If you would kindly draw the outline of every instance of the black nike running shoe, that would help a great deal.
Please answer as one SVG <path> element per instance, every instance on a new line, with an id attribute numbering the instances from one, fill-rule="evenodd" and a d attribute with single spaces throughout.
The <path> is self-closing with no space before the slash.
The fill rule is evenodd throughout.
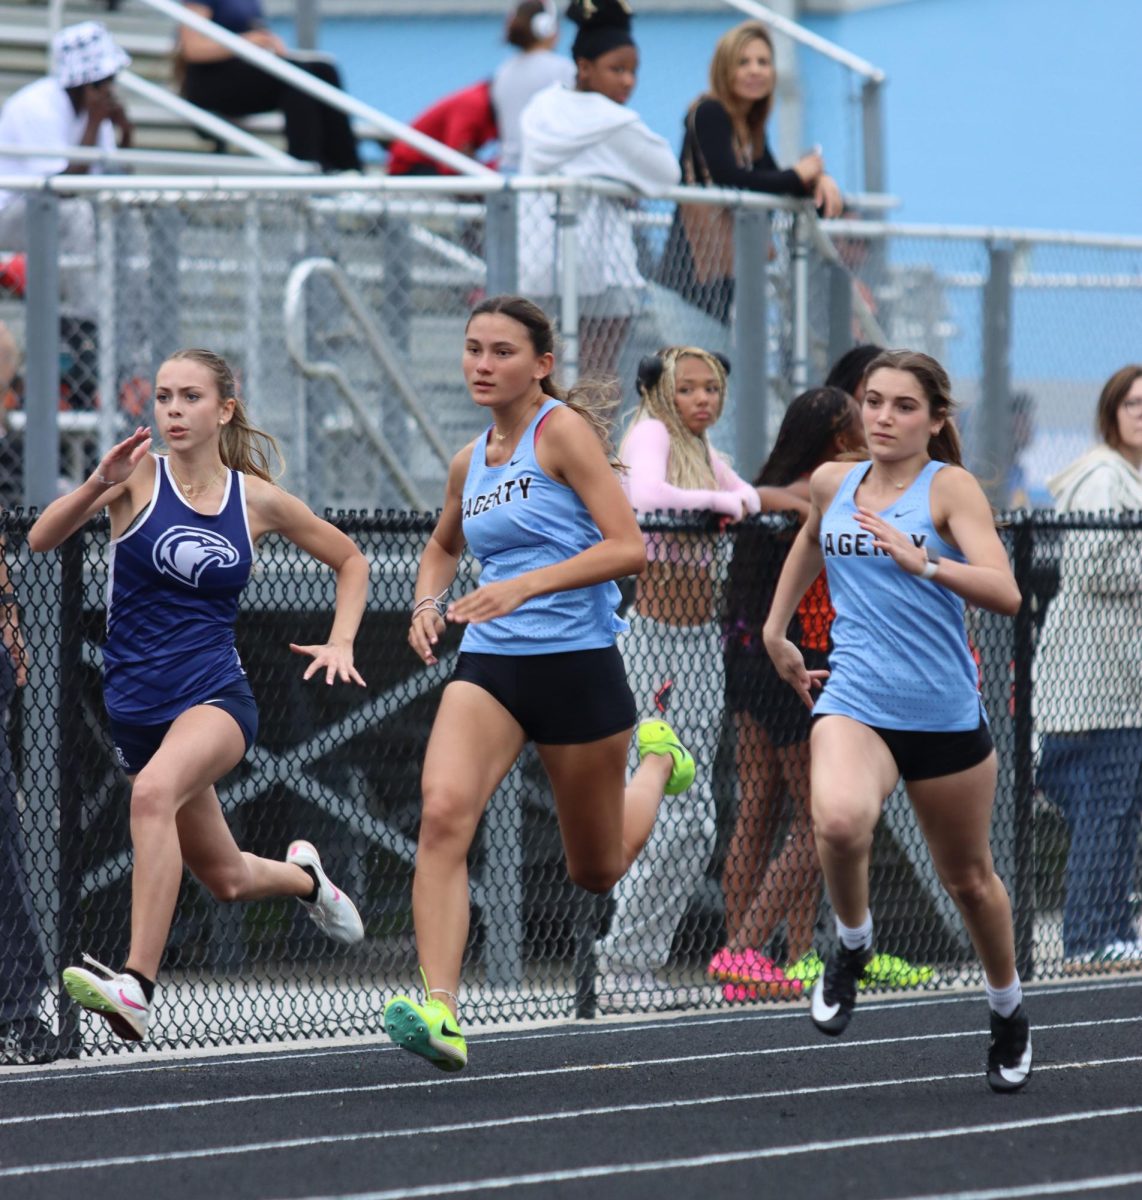
<path id="1" fill-rule="evenodd" d="M 855 949 L 839 946 L 829 957 L 823 973 L 815 985 L 811 996 L 810 1015 L 815 1026 L 823 1033 L 832 1036 L 840 1035 L 848 1025 L 856 1002 L 857 988 L 866 968 L 874 956 L 871 945 Z"/>
<path id="2" fill-rule="evenodd" d="M 991 1037 L 988 1054 L 987 1069 L 987 1081 L 993 1090 L 999 1092 L 1010 1092 L 1018 1090 L 1026 1084 L 1032 1065 L 1032 1046 L 1028 1019 L 1021 1004 L 1010 1017 L 1005 1018 L 992 1010 L 990 1016 Z"/>

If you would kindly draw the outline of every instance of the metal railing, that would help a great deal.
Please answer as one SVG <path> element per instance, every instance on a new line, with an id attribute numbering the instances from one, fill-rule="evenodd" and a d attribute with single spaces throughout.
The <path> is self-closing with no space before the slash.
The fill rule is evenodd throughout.
<path id="1" fill-rule="evenodd" d="M 57 477 L 59 364 L 57 240 L 60 194 L 89 198 L 98 213 L 99 235 L 90 255 L 99 272 L 99 394 L 114 397 L 133 380 L 148 380 L 164 353 L 187 341 L 216 346 L 238 362 L 260 417 L 289 449 L 293 486 L 318 507 L 435 502 L 448 453 L 476 434 L 477 417 L 454 366 L 465 314 L 481 293 L 518 291 L 522 265 L 538 259 L 554 262 L 554 292 L 541 296 L 562 335 L 560 363 L 564 383 L 591 357 L 592 324 L 611 322 L 608 368 L 617 372 L 628 395 L 639 356 L 669 342 L 697 342 L 732 354 L 731 397 L 713 439 L 749 472 L 763 459 L 786 403 L 857 339 L 926 350 L 946 363 L 968 412 L 970 460 L 1001 507 L 1006 478 L 1021 450 L 1011 396 L 1028 388 L 1039 397 L 1041 444 L 1030 449 L 1039 483 L 1089 441 L 1094 398 L 1115 361 L 1130 361 L 1142 300 L 1141 239 L 1048 231 L 906 225 L 882 221 L 819 221 L 804 202 L 718 189 L 676 189 L 658 201 L 638 198 L 614 184 L 548 179 L 404 179 L 234 178 L 219 176 L 0 181 L 28 193 L 32 240 L 29 263 L 26 500 L 44 504 Z M 736 279 L 724 321 L 713 318 L 682 282 L 671 244 L 679 203 L 714 206 L 730 214 Z M 608 298 L 584 289 L 584 271 L 613 258 L 613 236 L 634 244 L 640 275 L 626 291 L 635 306 L 618 322 L 605 314 Z M 306 307 L 306 346 L 289 330 L 288 281 L 299 262 L 336 263 L 336 275 L 311 276 L 307 286 L 331 289 Z M 583 243 L 577 233 L 596 200 L 615 200 L 606 237 Z M 114 403 L 100 406 L 95 453 L 134 419 Z M 554 197 L 557 222 L 541 237 L 520 205 L 541 193 Z M 332 472 L 322 431 L 334 431 L 355 470 Z M 403 476 L 384 467 L 369 428 L 381 431 Z M 327 368 L 306 376 L 298 362 L 337 364 L 342 382 Z M 439 445 L 417 424 L 416 412 L 428 415 Z"/>
<path id="2" fill-rule="evenodd" d="M 496 173 L 470 158 L 310 74 L 280 57 L 227 30 L 216 23 L 187 10 L 178 0 L 139 0 L 149 7 L 165 14 L 181 25 L 195 30 L 224 46 L 237 56 L 311 96 L 350 116 L 363 120 L 385 137 L 402 140 L 430 158 L 463 175 L 496 178 Z"/>
<path id="3" fill-rule="evenodd" d="M 285 288 L 284 319 L 287 346 L 292 359 L 308 379 L 332 379 L 352 409 L 367 440 L 381 457 L 408 504 L 414 509 L 429 510 L 432 506 L 403 467 L 399 453 L 379 428 L 341 366 L 335 362 L 310 360 L 306 346 L 305 287 L 310 278 L 320 275 L 332 283 L 340 300 L 358 325 L 379 367 L 390 375 L 405 412 L 413 419 L 443 468 L 447 469 L 451 455 L 421 404 L 415 387 L 389 338 L 365 306 L 342 268 L 330 259 L 307 259 L 296 266 L 290 274 Z"/>

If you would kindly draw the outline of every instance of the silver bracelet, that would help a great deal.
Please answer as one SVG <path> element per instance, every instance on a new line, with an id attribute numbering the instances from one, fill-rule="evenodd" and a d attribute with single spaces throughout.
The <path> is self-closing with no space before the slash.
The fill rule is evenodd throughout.
<path id="1" fill-rule="evenodd" d="M 116 486 L 115 481 L 105 479 L 100 473 L 96 472 L 95 475 L 97 482 L 105 486 Z"/>
<path id="2" fill-rule="evenodd" d="M 419 612 L 426 608 L 431 606 L 439 616 L 443 617 L 447 610 L 447 605 L 444 601 L 444 597 L 448 594 L 449 589 L 445 588 L 436 596 L 429 596 L 423 597 L 414 604 L 410 619 L 415 619 Z"/>

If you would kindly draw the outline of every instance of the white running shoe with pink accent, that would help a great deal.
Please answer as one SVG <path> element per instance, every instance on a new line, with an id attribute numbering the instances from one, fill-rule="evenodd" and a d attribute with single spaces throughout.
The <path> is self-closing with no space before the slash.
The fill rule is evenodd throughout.
<path id="1" fill-rule="evenodd" d="M 328 879 L 322 868 L 318 851 L 309 841 L 295 840 L 288 848 L 286 861 L 304 867 L 312 868 L 317 877 L 319 893 L 313 902 L 301 901 L 308 915 L 327 936 L 345 944 L 355 944 L 364 938 L 364 927 L 354 903 Z"/>
<path id="2" fill-rule="evenodd" d="M 142 1041 L 146 1037 L 152 1006 L 146 999 L 139 981 L 131 974 L 114 972 L 84 952 L 83 958 L 95 971 L 80 967 L 67 967 L 62 974 L 64 986 L 71 998 L 86 1009 L 101 1014 L 116 1035 L 126 1041 Z"/>

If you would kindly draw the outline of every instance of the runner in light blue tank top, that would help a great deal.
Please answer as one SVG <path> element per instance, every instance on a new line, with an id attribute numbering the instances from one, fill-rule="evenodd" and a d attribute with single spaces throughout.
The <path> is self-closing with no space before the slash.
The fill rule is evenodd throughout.
<path id="1" fill-rule="evenodd" d="M 353 642 L 364 610 L 369 566 L 353 541 L 273 483 L 268 472 L 277 452 L 275 441 L 249 423 L 229 364 L 207 350 L 179 350 L 161 365 L 156 377 L 154 421 L 170 455 L 150 455 L 152 432 L 143 426 L 104 455 L 92 476 L 73 492 L 49 504 L 28 535 L 33 551 L 52 550 L 105 508 L 110 510 L 111 530 L 104 693 L 119 764 L 131 780 L 132 910 L 130 950 L 122 970 L 112 970 L 84 954 L 87 965 L 66 967 L 63 984 L 75 1002 L 102 1017 L 120 1039 L 144 1041 L 155 1009 L 155 987 L 185 867 L 218 899 L 232 901 L 294 895 L 324 934 L 347 945 L 362 940 L 364 927 L 352 901 L 325 876 L 316 847 L 295 839 L 281 862 L 241 852 L 226 825 L 214 784 L 238 764 L 254 740 L 258 711 L 235 647 L 234 626 L 257 540 L 276 532 L 336 571 L 338 587 L 335 617 L 327 644 L 291 647 L 311 659 L 303 679 L 324 671 L 325 681 L 364 683 L 353 665 Z"/>
<path id="2" fill-rule="evenodd" d="M 536 438 L 540 425 L 562 402 L 550 397 L 541 405 L 524 430 L 508 464 L 488 466 L 487 449 L 492 430 L 475 440 L 463 492 L 461 511 L 464 537 L 481 566 L 481 586 L 564 561 L 602 541 L 602 535 L 576 490 L 547 476 L 536 458 Z M 615 614 L 621 593 L 612 579 L 589 586 L 534 596 L 512 612 L 485 623 L 468 625 L 461 644 L 464 651 L 517 655 L 596 649 L 615 644 L 615 635 L 628 627 Z"/>
<path id="3" fill-rule="evenodd" d="M 644 721 L 638 727 L 639 764 L 628 784 L 625 763 L 637 712 L 614 636 L 624 627 L 614 614 L 619 595 L 615 580 L 645 569 L 643 536 L 608 458 L 603 425 L 574 391 L 565 404 L 552 380 L 554 331 L 544 311 L 520 296 L 485 299 L 472 313 L 466 326 L 463 369 L 470 395 L 494 422 L 452 460 L 442 513 L 420 559 L 408 643 L 428 668 L 437 667 L 446 621 L 467 624 L 451 679 L 444 690 L 425 756 L 422 778 L 423 802 L 413 890 L 413 912 L 423 994 L 394 996 L 385 1007 L 384 1028 L 398 1045 L 448 1072 L 464 1068 L 468 1049 L 458 1022 L 460 977 L 469 924 L 467 858 L 482 812 L 528 740 L 533 742 L 552 786 L 569 877 L 588 891 L 607 892 L 629 867 L 651 832 L 664 792 L 681 793 L 694 781 L 694 760 L 663 720 Z M 445 600 L 466 547 L 482 564 L 478 588 L 448 604 Z"/>
<path id="4" fill-rule="evenodd" d="M 835 916 L 837 943 L 811 993 L 810 1016 L 817 1029 L 833 1037 L 845 1031 L 875 955 L 869 891 L 869 857 L 882 805 L 902 777 L 941 881 L 963 918 L 982 964 L 991 1018 L 986 1080 L 993 1091 L 1008 1092 L 1024 1087 L 1032 1067 L 1030 1028 L 1016 966 L 1011 902 L 994 866 L 989 840 L 997 774 L 996 754 L 979 699 L 978 675 L 964 632 L 964 602 L 1005 615 L 1015 615 L 1022 601 L 990 507 L 977 481 L 961 467 L 950 382 L 941 365 L 922 352 L 888 351 L 874 358 L 865 372 L 861 415 L 872 462 L 823 465 L 811 478 L 811 512 L 787 558 L 764 629 L 764 643 L 780 675 L 810 704 L 814 688 L 825 686 L 815 705 L 811 735 L 811 791 L 815 839 Z M 810 671 L 785 632 L 802 596 L 824 565 L 835 611 L 828 671 Z"/>
<path id="5" fill-rule="evenodd" d="M 814 715 L 843 714 L 877 727 L 906 730 L 960 731 L 978 728 L 982 711 L 978 687 L 978 672 L 967 643 L 963 600 L 948 588 L 904 573 L 890 555 L 873 547 L 873 536 L 856 525 L 854 494 L 872 465 L 860 463 L 848 472 L 820 523 L 819 539 L 836 612 L 829 658 L 829 678 L 814 708 Z M 964 556 L 941 538 L 931 519 L 930 490 L 934 477 L 945 464 L 931 460 L 912 483 L 881 515 L 924 550 L 951 561 L 964 562 Z"/>

